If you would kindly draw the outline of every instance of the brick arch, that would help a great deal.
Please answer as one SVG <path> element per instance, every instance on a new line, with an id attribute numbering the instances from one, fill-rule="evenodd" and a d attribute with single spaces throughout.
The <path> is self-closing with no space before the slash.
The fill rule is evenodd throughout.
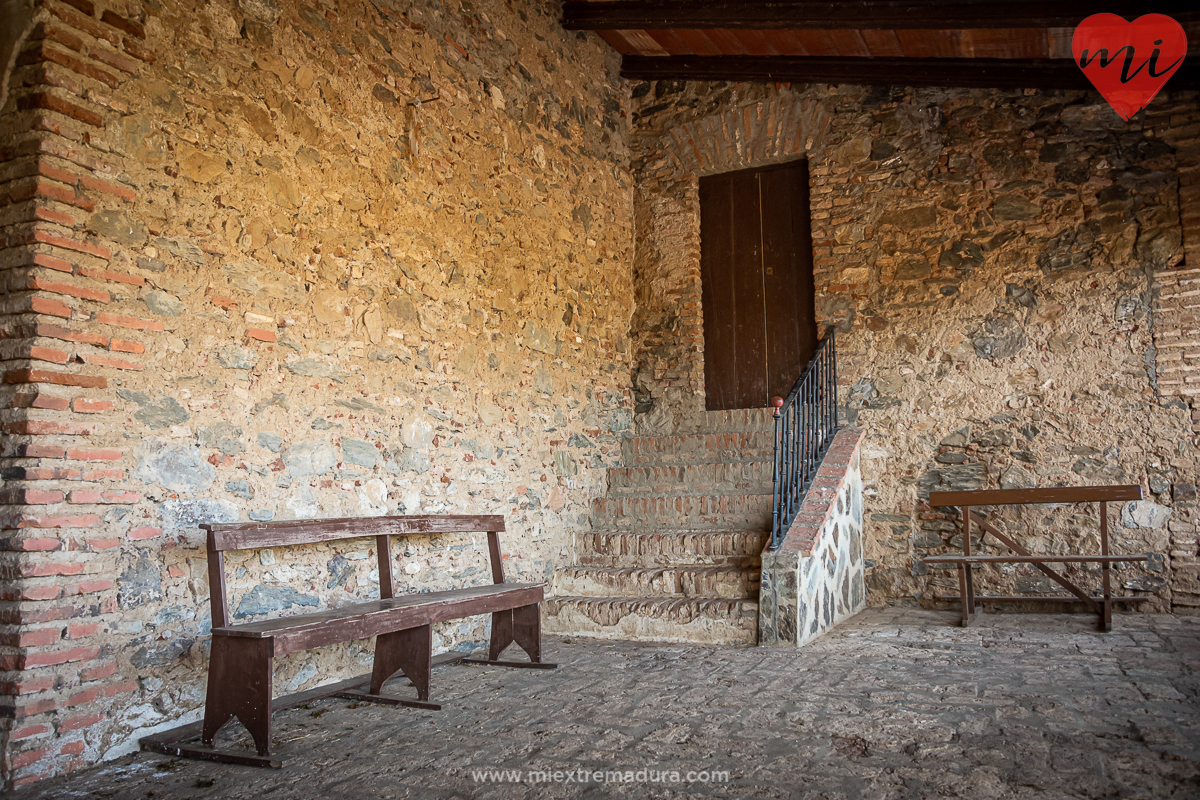
<path id="1" fill-rule="evenodd" d="M 661 175 L 664 168 L 669 171 L 665 178 L 677 180 L 766 165 L 805 156 L 819 147 L 829 129 L 830 115 L 827 105 L 811 90 L 800 93 L 786 90 L 773 96 L 684 123 L 670 129 L 648 147 L 646 171 Z"/>
<path id="2" fill-rule="evenodd" d="M 699 177 L 787 161 L 824 151 L 832 117 L 827 103 L 813 88 L 798 92 L 786 87 L 769 96 L 673 126 L 652 140 L 644 140 L 640 148 L 642 161 L 635 198 L 635 288 L 638 308 L 634 320 L 635 386 L 639 429 L 650 434 L 704 426 L 704 365 L 700 267 Z"/>
<path id="3" fill-rule="evenodd" d="M 27 0 L 0 0 L 0 108 L 7 104 L 10 80 L 16 65 L 17 54 L 32 32 L 35 23 L 33 4 Z"/>

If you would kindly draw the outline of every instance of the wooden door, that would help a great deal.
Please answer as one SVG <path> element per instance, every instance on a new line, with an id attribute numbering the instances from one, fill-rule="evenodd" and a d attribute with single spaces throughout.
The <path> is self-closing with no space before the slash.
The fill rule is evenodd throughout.
<path id="1" fill-rule="evenodd" d="M 772 397 L 786 395 L 815 351 L 817 342 L 815 319 L 807 161 L 785 164 L 700 178 L 702 300 L 704 327 L 706 406 L 708 410 L 767 407 Z"/>

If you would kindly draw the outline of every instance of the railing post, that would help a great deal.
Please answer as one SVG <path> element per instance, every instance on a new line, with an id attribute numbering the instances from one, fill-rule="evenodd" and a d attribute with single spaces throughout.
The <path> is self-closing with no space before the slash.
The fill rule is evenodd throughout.
<path id="1" fill-rule="evenodd" d="M 822 448 L 824 448 L 827 440 L 829 409 L 829 388 L 828 384 L 829 364 L 829 351 L 827 347 L 823 349 L 821 362 L 821 391 L 820 424 L 819 428 L 820 432 Z"/>
<path id="2" fill-rule="evenodd" d="M 792 501 L 790 489 L 793 481 L 792 477 L 795 466 L 795 442 L 796 431 L 793 412 L 794 408 L 794 403 L 785 408 L 782 414 L 782 426 L 781 443 L 784 449 L 781 461 L 780 483 L 781 505 L 780 532 L 781 537 L 791 518 L 791 505 Z"/>
<path id="3" fill-rule="evenodd" d="M 838 394 L 837 379 L 836 331 L 836 328 L 831 327 L 829 334 L 829 344 L 831 363 L 832 367 L 831 394 L 832 399 L 833 427 L 836 431 L 839 422 L 838 417 L 837 392 Z"/>
<path id="4" fill-rule="evenodd" d="M 775 397 L 772 401 L 775 408 L 774 413 L 774 442 L 775 448 L 773 470 L 773 518 L 770 545 L 770 549 L 774 550 L 778 547 L 780 504 L 780 474 L 782 451 L 780 444 L 780 424 L 781 420 L 780 409 L 785 401 L 780 397 Z"/>
<path id="5" fill-rule="evenodd" d="M 811 450 L 812 396 L 812 377 L 813 373 L 809 373 L 804 379 L 796 398 L 796 406 L 795 422 L 797 426 L 798 456 L 800 463 L 794 483 L 803 483 L 807 476 L 809 454 Z"/>

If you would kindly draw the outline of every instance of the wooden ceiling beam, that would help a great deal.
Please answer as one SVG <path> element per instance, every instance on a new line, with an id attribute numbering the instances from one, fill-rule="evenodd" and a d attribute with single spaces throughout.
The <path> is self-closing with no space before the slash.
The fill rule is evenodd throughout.
<path id="1" fill-rule="evenodd" d="M 837 2 L 822 0 L 609 0 L 602 2 L 568 0 L 563 5 L 562 27 L 572 30 L 749 29 L 912 29 L 1073 27 L 1089 15 L 1102 12 L 1114 13 L 1131 20 L 1151 11 L 1172 16 L 1182 24 L 1200 21 L 1200 12 L 1194 0 L 1158 0 L 1151 9 L 1143 0 L 952 0 L 856 0 Z"/>
<path id="2" fill-rule="evenodd" d="M 654 57 L 625 55 L 621 75 L 630 80 L 674 80 L 791 83 L 808 83 L 1018 89 L 1089 89 L 1093 87 L 1073 60 L 1041 58 L 1019 59 L 995 58 L 898 58 L 779 56 L 688 56 Z M 1200 88 L 1200 59 L 1186 60 L 1169 80 L 1169 89 Z"/>

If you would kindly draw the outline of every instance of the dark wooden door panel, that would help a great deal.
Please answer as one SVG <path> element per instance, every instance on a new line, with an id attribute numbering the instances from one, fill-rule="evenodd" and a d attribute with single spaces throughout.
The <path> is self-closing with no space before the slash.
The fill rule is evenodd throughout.
<path id="1" fill-rule="evenodd" d="M 701 254 L 702 290 L 702 307 L 704 316 L 705 384 L 708 409 L 732 408 L 737 384 L 737 359 L 735 355 L 733 289 L 732 250 L 732 185 L 730 181 L 706 180 L 700 181 L 701 227 L 703 240 Z M 708 368 L 709 363 L 723 365 L 715 369 Z"/>
<path id="2" fill-rule="evenodd" d="M 735 350 L 737 382 L 729 408 L 747 408 L 759 405 L 767 390 L 766 361 L 766 332 L 761 320 L 764 306 L 761 230 L 755 219 L 759 205 L 759 188 L 756 174 L 733 173 L 732 183 L 733 233 L 733 250 L 731 261 L 734 286 Z"/>
<path id="3" fill-rule="evenodd" d="M 764 305 L 766 326 L 766 400 L 760 404 L 769 404 L 769 397 L 786 396 L 815 351 L 817 339 L 813 301 L 814 296 L 809 208 L 807 162 L 800 162 L 783 169 L 766 170 L 759 175 L 762 216 Z"/>
<path id="4" fill-rule="evenodd" d="M 703 177 L 700 181 L 702 302 L 704 319 L 706 407 L 710 410 L 767 407 L 772 396 L 786 394 L 815 350 L 816 335 L 813 306 L 812 252 L 809 219 L 807 163 L 801 162 Z"/>

